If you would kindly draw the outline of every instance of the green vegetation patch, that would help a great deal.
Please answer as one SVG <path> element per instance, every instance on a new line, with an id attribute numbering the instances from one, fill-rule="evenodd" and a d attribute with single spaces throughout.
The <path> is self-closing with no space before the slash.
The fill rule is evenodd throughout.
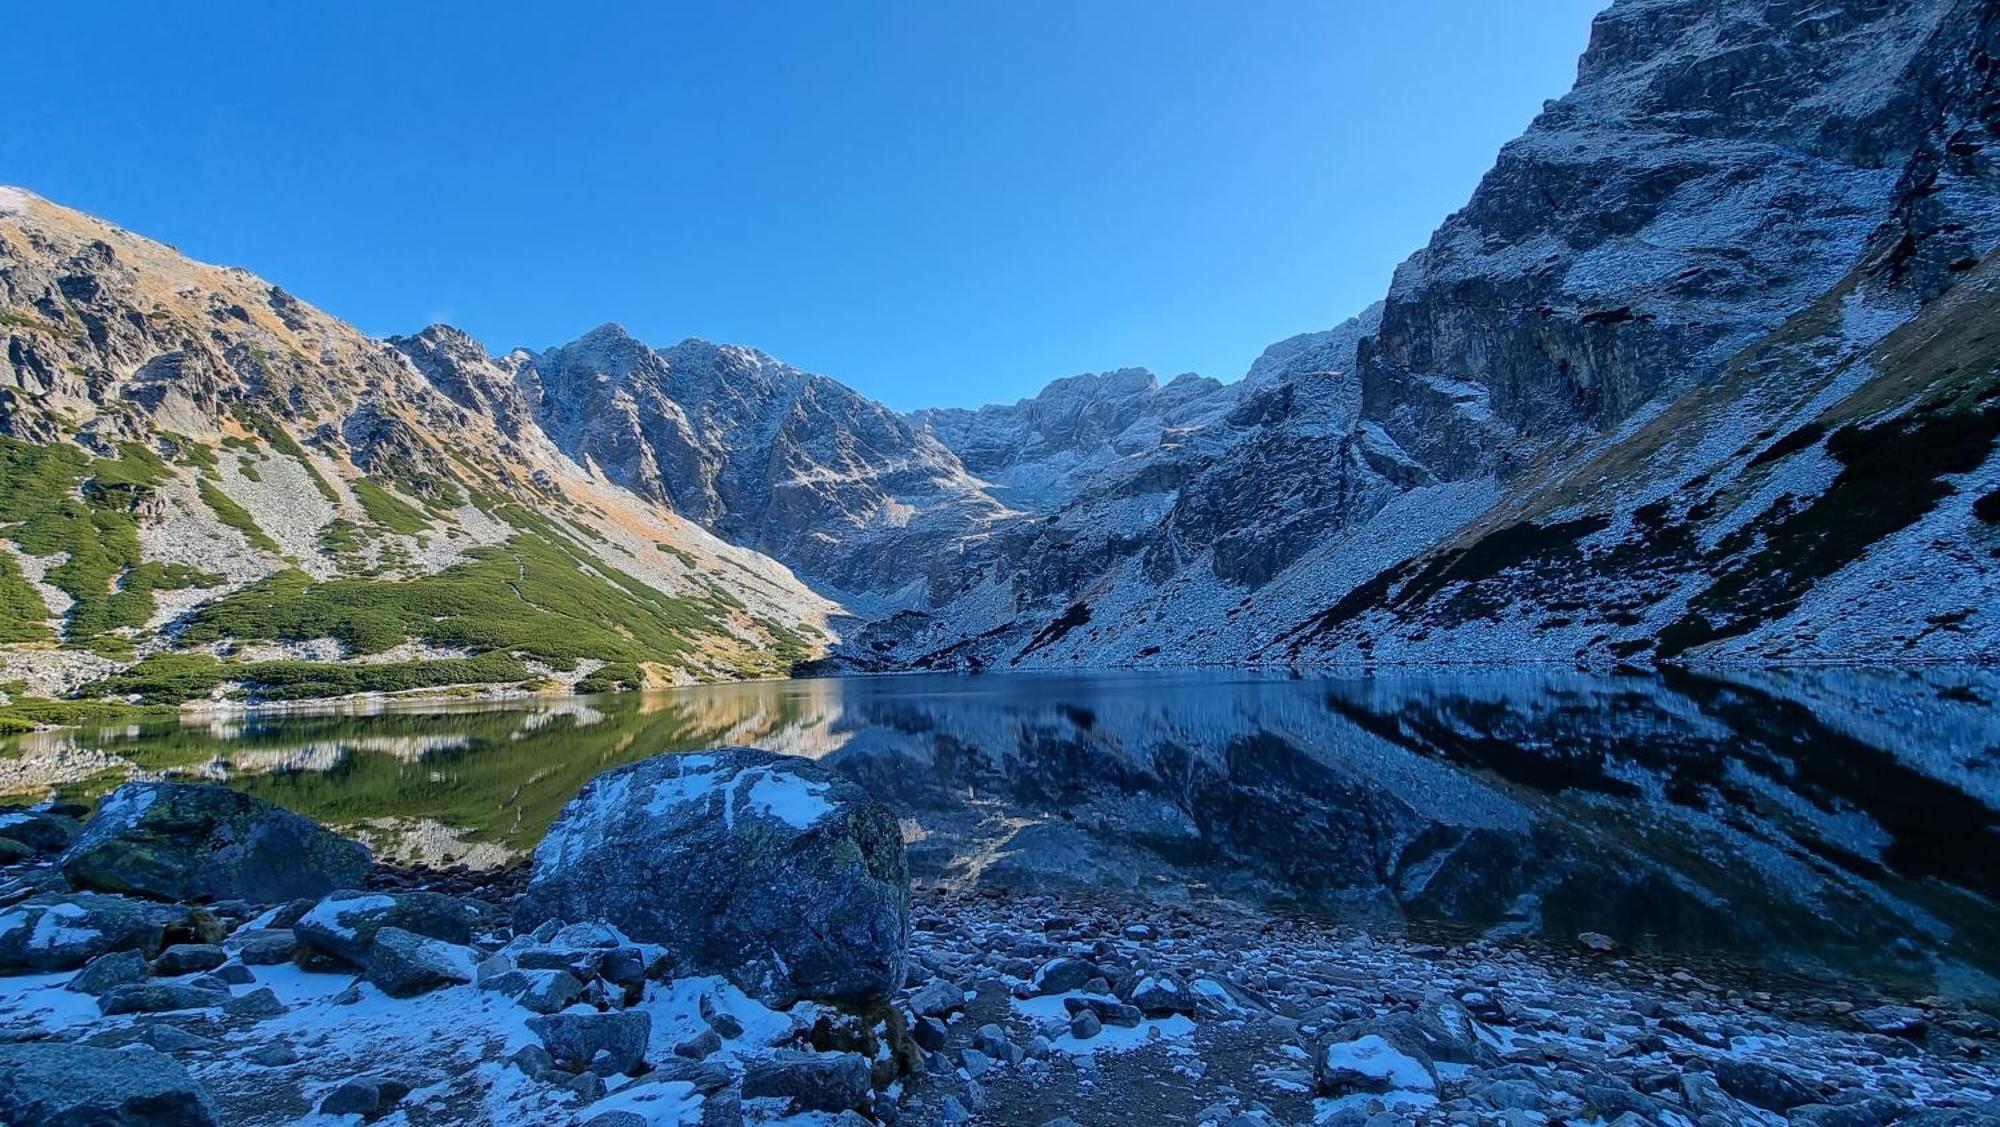
<path id="1" fill-rule="evenodd" d="M 48 609 L 35 587 L 26 579 L 10 552 L 0 551 L 0 642 L 31 642 L 49 640 L 53 635 L 47 624 Z"/>
<path id="2" fill-rule="evenodd" d="M 725 608 L 709 599 L 668 596 L 558 540 L 523 532 L 504 545 L 471 550 L 462 562 L 442 572 L 401 581 L 350 579 L 316 581 L 301 571 L 288 570 L 202 607 L 190 617 L 181 640 L 189 646 L 227 639 L 293 641 L 332 637 L 359 653 L 377 653 L 410 639 L 473 651 L 526 655 L 561 669 L 572 669 L 582 657 L 634 664 L 691 657 L 695 638 L 724 632 Z"/>
<path id="3" fill-rule="evenodd" d="M 224 493 L 220 487 L 204 477 L 197 482 L 198 491 L 202 500 L 223 524 L 242 533 L 252 546 L 276 554 L 282 554 L 281 546 L 257 525 L 251 514 Z"/>
<path id="4" fill-rule="evenodd" d="M 365 478 L 358 478 L 350 483 L 350 487 L 369 519 L 375 523 L 396 532 L 411 535 L 429 530 L 431 526 L 430 520 L 420 510 L 401 500 L 397 496 Z"/>
<path id="5" fill-rule="evenodd" d="M 275 422 L 267 416 L 256 413 L 239 413 L 238 417 L 244 426 L 258 434 L 276 451 L 297 461 L 307 473 L 322 496 L 331 503 L 338 505 L 342 497 L 335 487 L 320 473 L 303 447 Z"/>
<path id="6" fill-rule="evenodd" d="M 247 663 L 225 662 L 205 654 L 162 654 L 147 658 L 131 668 L 87 686 L 85 692 L 97 696 L 136 697 L 145 704 L 169 705 L 210 696 L 217 686 L 240 682 L 256 700 L 306 699 L 364 692 L 394 692 L 440 686 L 520 681 L 532 675 L 519 661 L 498 653 L 471 657 L 368 664 L 280 660 Z"/>
<path id="7" fill-rule="evenodd" d="M 22 551 L 39 558 L 67 556 L 47 570 L 45 580 L 74 599 L 65 634 L 72 643 L 85 643 L 115 629 L 142 627 L 157 610 L 152 591 L 216 585 L 220 578 L 179 564 L 146 563 L 141 556 L 137 513 L 150 501 L 155 486 L 172 476 L 169 466 L 153 452 L 135 444 L 124 446 L 119 459 L 95 459 L 67 444 L 37 445 L 0 437 L 0 535 L 13 541 Z"/>
<path id="8" fill-rule="evenodd" d="M 0 732 L 23 732 L 46 726 L 79 727 L 121 725 L 142 721 L 168 719 L 178 714 L 172 707 L 136 705 L 123 702 L 95 700 L 55 700 L 31 697 L 19 697 L 0 707 Z"/>

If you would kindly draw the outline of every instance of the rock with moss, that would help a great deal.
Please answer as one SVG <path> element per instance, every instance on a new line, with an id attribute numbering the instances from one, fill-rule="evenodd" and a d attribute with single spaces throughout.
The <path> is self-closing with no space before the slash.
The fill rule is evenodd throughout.
<path id="1" fill-rule="evenodd" d="M 608 921 L 633 939 L 665 945 L 684 974 L 720 974 L 769 1005 L 784 1006 L 802 998 L 859 1003 L 883 999 L 902 985 L 910 929 L 908 867 L 896 817 L 854 784 L 806 760 L 746 747 L 657 757 L 599 776 L 568 804 L 536 852 L 529 889 L 517 908 L 517 925 L 529 929 L 550 919 Z"/>
<path id="2" fill-rule="evenodd" d="M 182 783 L 132 783 L 115 790 L 63 857 L 63 870 L 74 885 L 113 892 L 128 892 L 174 900 L 235 899 L 266 903 L 321 896 L 336 889 L 358 887 L 366 877 L 373 861 L 366 847 L 266 801 L 216 785 Z"/>
<path id="3" fill-rule="evenodd" d="M 203 909 L 154 903 L 115 895 L 77 893 L 40 895 L 0 911 L 0 972 L 73 970 L 113 951 L 135 951 L 149 960 L 172 942 L 211 942 L 221 937 L 221 924 Z"/>

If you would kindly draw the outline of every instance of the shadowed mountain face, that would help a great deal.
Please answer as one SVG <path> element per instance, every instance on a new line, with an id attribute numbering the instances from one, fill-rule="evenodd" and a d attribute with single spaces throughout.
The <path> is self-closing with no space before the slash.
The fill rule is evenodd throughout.
<path id="1" fill-rule="evenodd" d="M 21 737 L 11 750 L 9 786 L 105 786 L 125 765 L 212 775 L 329 822 L 356 827 L 393 854 L 495 863 L 531 847 L 564 801 L 597 772 L 657 753 L 743 742 L 819 757 L 890 804 L 903 818 L 914 871 L 926 882 L 1178 898 L 1217 896 L 1383 923 L 1435 924 L 1566 942 L 1585 929 L 1644 946 L 1785 966 L 1845 970 L 1929 989 L 1994 996 L 2000 946 L 2000 797 L 1993 768 L 2000 751 L 2000 679 L 1978 672 L 1837 672 L 1603 677 L 1577 673 L 1496 673 L 1295 680 L 1152 673 L 859 679 L 728 686 L 500 710 L 259 718 L 239 726 L 172 726 Z"/>

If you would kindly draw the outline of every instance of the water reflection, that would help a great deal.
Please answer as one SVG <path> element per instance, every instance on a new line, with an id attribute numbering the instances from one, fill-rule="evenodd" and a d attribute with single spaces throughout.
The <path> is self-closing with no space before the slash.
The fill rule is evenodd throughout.
<path id="1" fill-rule="evenodd" d="M 927 880 L 1189 896 L 1222 895 L 1385 921 L 1439 920 L 1501 933 L 1605 932 L 1625 941 L 1830 967 L 1967 995 L 1995 996 L 2000 953 L 2000 676 L 1979 670 L 1842 670 L 1616 677 L 1537 671 L 1292 679 L 1226 674 L 871 678 L 725 686 L 653 695 L 412 710 L 376 708 L 19 738 L 0 757 L 0 789 L 92 791 L 136 771 L 213 776 L 371 838 L 392 854 L 493 864 L 532 845 L 566 799 L 599 770 L 665 751 L 744 742 L 819 758 L 867 786 L 904 815 L 915 870 Z"/>

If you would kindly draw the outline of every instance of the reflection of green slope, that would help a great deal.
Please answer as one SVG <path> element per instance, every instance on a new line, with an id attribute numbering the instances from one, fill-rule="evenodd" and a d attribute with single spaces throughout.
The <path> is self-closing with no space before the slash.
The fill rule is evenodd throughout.
<path id="1" fill-rule="evenodd" d="M 411 762 L 386 751 L 349 751 L 331 770 L 251 773 L 233 777 L 233 786 L 334 826 L 353 826 L 373 819 L 424 818 L 467 831 L 467 840 L 498 842 L 517 852 L 531 849 L 562 807 L 589 779 L 605 770 L 658 754 L 711 747 L 734 734 L 747 739 L 800 722 L 804 711 L 797 700 L 781 697 L 761 700 L 746 694 L 724 710 L 677 701 L 643 702 L 621 697 L 594 701 L 607 716 L 603 721 L 578 725 L 571 716 L 559 716 L 536 728 L 526 727 L 524 713 L 468 714 L 453 725 L 454 734 L 466 736 L 465 748 L 430 752 Z M 317 743 L 380 741 L 437 734 L 435 717 L 393 716 L 328 718 L 324 733 L 303 734 L 293 721 L 266 750 L 294 749 Z M 258 746 L 254 738 L 216 745 L 218 751 L 248 761 Z M 737 726 L 759 713 L 768 721 L 750 734 L 736 732 Z"/>

